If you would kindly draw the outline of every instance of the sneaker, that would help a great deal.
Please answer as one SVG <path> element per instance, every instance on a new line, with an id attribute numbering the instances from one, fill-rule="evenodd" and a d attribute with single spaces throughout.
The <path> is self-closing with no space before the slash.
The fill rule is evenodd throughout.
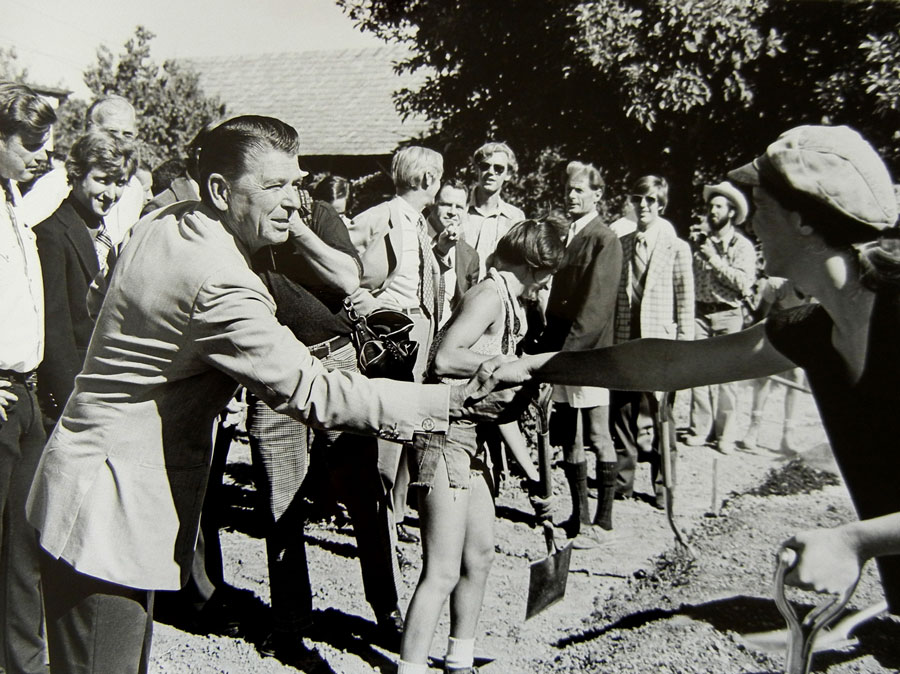
<path id="1" fill-rule="evenodd" d="M 707 444 L 707 440 L 699 435 L 689 434 L 684 438 L 683 442 L 686 446 L 693 447 L 697 447 L 702 446 Z"/>
<path id="2" fill-rule="evenodd" d="M 717 448 L 720 453 L 724 455 L 730 455 L 734 453 L 736 446 L 734 442 L 726 441 L 728 442 L 719 441 L 717 444 Z"/>
<path id="3" fill-rule="evenodd" d="M 616 537 L 611 530 L 606 530 L 597 525 L 582 525 L 580 532 L 572 539 L 572 548 L 576 550 L 584 550 L 595 549 L 614 542 Z"/>

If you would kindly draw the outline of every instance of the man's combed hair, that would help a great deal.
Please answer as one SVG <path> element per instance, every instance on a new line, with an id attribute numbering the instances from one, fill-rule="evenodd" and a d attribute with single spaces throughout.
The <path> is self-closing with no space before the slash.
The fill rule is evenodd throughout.
<path id="1" fill-rule="evenodd" d="M 568 180 L 583 178 L 587 180 L 588 184 L 592 190 L 599 190 L 605 188 L 605 183 L 599 169 L 592 164 L 588 163 L 584 163 L 578 160 L 569 162 L 566 168 L 566 175 Z"/>
<path id="2" fill-rule="evenodd" d="M 486 143 L 477 149 L 472 158 L 473 165 L 477 166 L 480 162 L 485 161 L 495 153 L 502 153 L 506 155 L 508 163 L 508 174 L 515 174 L 518 169 L 517 161 L 514 152 L 506 142 L 492 141 Z"/>
<path id="3" fill-rule="evenodd" d="M 669 189 L 668 183 L 665 178 L 654 175 L 646 175 L 637 179 L 632 185 L 630 191 L 631 194 L 643 196 L 653 196 L 657 199 L 660 214 L 662 214 L 667 206 Z"/>
<path id="4" fill-rule="evenodd" d="M 511 265 L 523 264 L 535 270 L 555 271 L 559 266 L 565 251 L 565 247 L 554 225 L 544 221 L 525 220 L 513 225 L 507 233 L 500 239 L 494 254 L 495 259 Z"/>
<path id="5" fill-rule="evenodd" d="M 431 173 L 434 178 L 439 180 L 443 172 L 443 158 L 441 154 L 431 149 L 420 146 L 408 146 L 397 151 L 392 158 L 391 174 L 397 193 L 405 192 L 416 189 L 421 188 L 426 174 Z"/>
<path id="6" fill-rule="evenodd" d="M 43 136 L 48 133 L 51 127 L 57 120 L 57 115 L 48 101 L 40 96 L 36 92 L 26 85 L 10 82 L 0 82 L 0 136 L 5 137 L 18 133 L 23 133 L 33 136 Z"/>
<path id="7" fill-rule="evenodd" d="M 70 183 L 81 180 L 93 169 L 98 169 L 116 178 L 130 179 L 136 171 L 138 160 L 133 144 L 125 142 L 108 133 L 95 129 L 81 135 L 73 144 L 65 161 L 67 177 Z"/>
<path id="8" fill-rule="evenodd" d="M 235 180 L 246 171 L 249 160 L 254 154 L 268 150 L 275 150 L 294 155 L 299 155 L 299 135 L 294 128 L 282 121 L 271 117 L 247 115 L 227 120 L 209 131 L 204 138 L 198 161 L 201 195 L 204 200 L 209 200 L 208 181 L 211 174 L 219 173 L 229 180 Z"/>

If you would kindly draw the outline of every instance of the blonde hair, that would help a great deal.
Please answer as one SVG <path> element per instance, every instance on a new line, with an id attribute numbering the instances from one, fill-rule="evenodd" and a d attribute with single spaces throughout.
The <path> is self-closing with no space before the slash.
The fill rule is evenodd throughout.
<path id="1" fill-rule="evenodd" d="M 430 173 L 439 180 L 443 173 L 443 158 L 441 154 L 431 149 L 420 146 L 408 146 L 397 151 L 392 158 L 391 175 L 397 192 L 404 192 L 421 187 L 425 176 Z"/>

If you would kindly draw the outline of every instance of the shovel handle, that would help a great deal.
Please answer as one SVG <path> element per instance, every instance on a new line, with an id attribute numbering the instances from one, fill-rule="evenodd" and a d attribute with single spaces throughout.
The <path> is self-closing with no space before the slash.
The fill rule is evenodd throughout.
<path id="1" fill-rule="evenodd" d="M 541 485 L 541 498 L 548 499 L 553 495 L 552 475 L 552 449 L 550 445 L 549 430 L 549 420 L 552 401 L 552 386 L 543 385 L 536 401 L 538 424 L 538 466 Z"/>
<path id="2" fill-rule="evenodd" d="M 548 556 L 552 556 L 558 552 L 553 524 L 548 521 L 543 521 L 543 531 L 548 552 Z"/>
<path id="3" fill-rule="evenodd" d="M 855 583 L 840 594 L 830 597 L 814 608 L 800 622 L 793 607 L 785 597 L 784 577 L 799 561 L 796 551 L 789 548 L 781 548 L 776 554 L 777 561 L 773 585 L 773 592 L 776 605 L 787 623 L 790 632 L 787 646 L 785 670 L 785 674 L 808 674 L 813 653 L 813 647 L 817 634 L 835 620 L 848 603 L 856 587 Z"/>

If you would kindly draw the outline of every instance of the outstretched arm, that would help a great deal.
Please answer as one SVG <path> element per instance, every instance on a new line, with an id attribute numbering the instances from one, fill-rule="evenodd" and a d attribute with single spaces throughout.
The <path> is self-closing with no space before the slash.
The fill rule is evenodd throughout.
<path id="1" fill-rule="evenodd" d="M 479 374 L 487 391 L 500 384 L 518 384 L 530 380 L 558 384 L 597 386 L 620 390 L 653 391 L 672 391 L 705 385 L 768 376 L 796 366 L 774 348 L 765 335 L 764 322 L 740 332 L 700 341 L 684 341 L 653 339 L 635 340 L 611 347 L 584 351 L 550 353 L 526 356 L 515 362 L 503 363 L 496 359 L 484 364 Z"/>

